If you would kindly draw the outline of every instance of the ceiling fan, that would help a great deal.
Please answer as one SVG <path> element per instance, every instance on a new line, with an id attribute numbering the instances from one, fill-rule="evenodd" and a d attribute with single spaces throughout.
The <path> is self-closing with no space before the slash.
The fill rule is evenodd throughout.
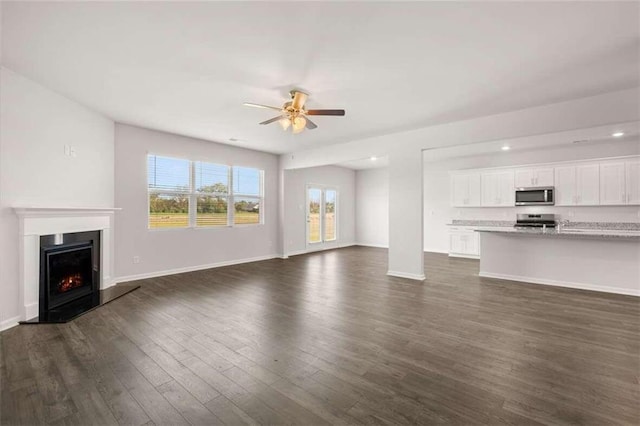
<path id="1" fill-rule="evenodd" d="M 280 112 L 280 115 L 258 124 L 266 125 L 277 121 L 285 131 L 291 126 L 293 134 L 302 132 L 305 128 L 312 130 L 319 127 L 307 117 L 313 115 L 322 116 L 345 116 L 345 110 L 339 109 L 323 109 L 307 110 L 304 106 L 309 94 L 296 90 L 290 90 L 291 100 L 284 103 L 281 108 L 253 103 L 245 103 L 242 105 L 253 107 L 276 110 Z"/>

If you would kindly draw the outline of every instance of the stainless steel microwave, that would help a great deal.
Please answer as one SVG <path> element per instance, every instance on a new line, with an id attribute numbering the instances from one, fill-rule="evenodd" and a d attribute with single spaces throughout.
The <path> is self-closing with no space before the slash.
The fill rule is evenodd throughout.
<path id="1" fill-rule="evenodd" d="M 529 188 L 516 188 L 515 195 L 515 206 L 532 205 L 554 205 L 555 201 L 554 194 L 554 187 L 533 187 Z"/>

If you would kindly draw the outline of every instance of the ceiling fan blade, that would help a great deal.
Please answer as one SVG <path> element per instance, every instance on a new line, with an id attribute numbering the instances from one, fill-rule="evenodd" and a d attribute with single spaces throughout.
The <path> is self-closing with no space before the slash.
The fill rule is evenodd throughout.
<path id="1" fill-rule="evenodd" d="M 308 110 L 306 111 L 306 115 L 315 115 L 334 116 L 344 116 L 345 114 L 345 110 L 339 109 L 319 109 L 321 110 L 315 109 L 317 110 Z"/>
<path id="2" fill-rule="evenodd" d="M 282 109 L 282 108 L 264 105 L 252 103 L 243 103 L 244 106 L 254 107 L 258 108 L 271 109 L 281 111 Z"/>
<path id="3" fill-rule="evenodd" d="M 283 115 L 282 116 L 278 116 L 268 120 L 264 121 L 258 124 L 263 125 L 264 125 L 272 123 L 277 121 L 283 118 L 287 118 Z"/>
<path id="4" fill-rule="evenodd" d="M 308 96 L 307 94 L 299 91 L 294 91 L 293 94 L 292 107 L 297 110 L 298 110 L 302 109 L 305 103 Z"/>
<path id="5" fill-rule="evenodd" d="M 318 127 L 315 123 L 314 123 L 307 117 L 305 117 L 306 121 L 306 128 L 310 130 L 312 130 Z"/>

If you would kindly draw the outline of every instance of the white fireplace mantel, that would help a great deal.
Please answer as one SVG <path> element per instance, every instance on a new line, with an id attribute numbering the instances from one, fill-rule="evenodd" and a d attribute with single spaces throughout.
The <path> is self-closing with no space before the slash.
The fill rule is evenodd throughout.
<path id="1" fill-rule="evenodd" d="M 112 235 L 113 215 L 120 208 L 40 207 L 14 207 L 14 211 L 19 219 L 19 237 L 20 243 L 19 252 L 20 272 L 19 277 L 21 306 L 23 306 L 22 319 L 26 320 L 37 317 L 39 313 L 40 236 L 46 235 L 92 231 L 101 231 L 101 275 L 100 290 L 112 286 L 113 266 L 113 252 Z"/>

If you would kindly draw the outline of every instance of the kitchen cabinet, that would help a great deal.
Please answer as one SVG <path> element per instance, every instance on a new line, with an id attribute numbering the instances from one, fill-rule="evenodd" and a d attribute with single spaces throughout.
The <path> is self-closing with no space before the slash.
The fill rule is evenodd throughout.
<path id="1" fill-rule="evenodd" d="M 550 186 L 555 188 L 554 196 L 556 206 L 640 205 L 640 156 L 607 159 L 607 158 L 569 163 L 560 163 L 521 167 L 466 170 L 451 173 L 451 206 L 456 207 L 510 207 L 515 205 L 515 188 L 544 187 Z"/>
<path id="2" fill-rule="evenodd" d="M 554 186 L 554 169 L 550 167 L 546 168 L 533 168 L 515 169 L 515 187 L 539 187 Z"/>
<path id="3" fill-rule="evenodd" d="M 576 205 L 599 205 L 599 164 L 587 164 L 576 166 Z"/>
<path id="4" fill-rule="evenodd" d="M 600 204 L 605 205 L 617 205 L 626 204 L 627 200 L 627 197 L 625 185 L 626 175 L 626 163 L 623 161 L 617 161 L 613 162 L 604 162 L 600 164 L 600 177 L 599 181 L 600 185 Z"/>
<path id="5" fill-rule="evenodd" d="M 625 168 L 626 192 L 626 200 L 627 204 L 640 204 L 640 158 L 635 160 L 626 161 Z"/>
<path id="6" fill-rule="evenodd" d="M 451 189 L 451 204 L 455 207 L 475 207 L 480 206 L 480 195 L 481 191 L 480 182 L 480 173 L 466 173 L 464 174 L 454 174 L 451 178 L 452 182 Z"/>
<path id="7" fill-rule="evenodd" d="M 576 195 L 576 173 L 575 166 L 564 166 L 555 168 L 555 205 L 575 205 Z"/>
<path id="8" fill-rule="evenodd" d="M 599 164 L 588 164 L 561 166 L 555 168 L 555 204 L 559 206 L 584 205 L 598 205 L 600 196 L 599 175 Z"/>
<path id="9" fill-rule="evenodd" d="M 480 254 L 479 234 L 472 229 L 468 228 L 450 228 L 450 236 L 449 255 L 453 257 L 459 257 L 478 258 Z"/>
<path id="10" fill-rule="evenodd" d="M 503 207 L 515 205 L 514 194 L 515 189 L 514 184 L 514 174 L 513 170 L 504 170 L 502 171 L 496 171 L 486 172 L 481 174 L 481 205 L 489 207 Z"/>

